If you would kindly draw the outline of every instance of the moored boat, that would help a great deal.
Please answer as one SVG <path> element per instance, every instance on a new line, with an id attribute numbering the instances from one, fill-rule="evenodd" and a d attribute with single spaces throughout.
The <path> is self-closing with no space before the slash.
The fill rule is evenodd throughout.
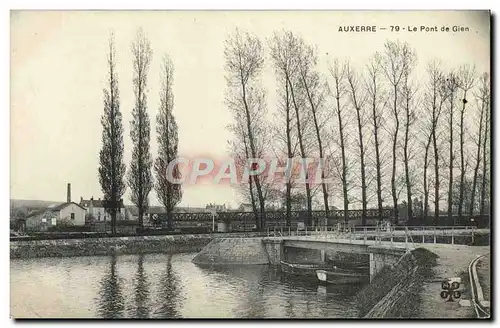
<path id="1" fill-rule="evenodd" d="M 296 264 L 290 263 L 283 261 L 280 262 L 282 271 L 290 274 L 303 275 L 309 275 L 314 276 L 317 270 L 329 270 L 333 268 L 324 264 Z"/>
<path id="2" fill-rule="evenodd" d="M 316 275 L 320 282 L 324 283 L 333 284 L 340 284 L 359 283 L 368 282 L 370 278 L 369 274 L 368 274 L 335 268 L 333 270 L 329 269 L 329 270 L 320 269 L 316 270 Z"/>

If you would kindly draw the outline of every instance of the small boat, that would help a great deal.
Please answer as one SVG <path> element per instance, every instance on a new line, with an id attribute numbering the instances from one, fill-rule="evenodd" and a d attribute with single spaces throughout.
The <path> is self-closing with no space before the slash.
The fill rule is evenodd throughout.
<path id="1" fill-rule="evenodd" d="M 369 274 L 361 273 L 348 270 L 341 269 L 335 268 L 332 270 L 324 270 L 322 269 L 316 270 L 316 275 L 320 282 L 324 283 L 333 284 L 342 284 L 359 283 L 368 282 L 370 278 Z"/>
<path id="2" fill-rule="evenodd" d="M 324 264 L 294 264 L 283 261 L 280 262 L 281 266 L 281 271 L 291 274 L 300 275 L 307 275 L 314 276 L 316 271 L 319 270 L 329 270 L 333 268 Z"/>

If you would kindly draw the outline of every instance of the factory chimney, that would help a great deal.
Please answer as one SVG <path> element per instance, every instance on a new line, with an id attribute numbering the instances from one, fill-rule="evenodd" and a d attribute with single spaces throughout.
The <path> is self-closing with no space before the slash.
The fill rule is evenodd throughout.
<path id="1" fill-rule="evenodd" d="M 71 202 L 71 185 L 69 182 L 67 185 L 67 201 L 68 203 Z"/>

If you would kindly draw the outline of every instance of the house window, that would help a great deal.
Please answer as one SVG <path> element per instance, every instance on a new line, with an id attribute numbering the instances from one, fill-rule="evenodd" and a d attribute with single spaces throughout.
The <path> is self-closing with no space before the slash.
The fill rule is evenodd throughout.
<path id="1" fill-rule="evenodd" d="M 75 218 L 75 213 L 71 213 L 71 220 L 74 220 Z"/>
<path id="2" fill-rule="evenodd" d="M 99 222 L 101 219 L 101 215 L 102 214 L 98 213 L 98 218 Z"/>

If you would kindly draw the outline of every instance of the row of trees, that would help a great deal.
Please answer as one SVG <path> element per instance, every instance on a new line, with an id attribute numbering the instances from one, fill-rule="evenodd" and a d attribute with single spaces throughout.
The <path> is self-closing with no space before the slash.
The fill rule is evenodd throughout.
<path id="1" fill-rule="evenodd" d="M 102 147 L 100 151 L 99 181 L 111 218 L 112 233 L 116 233 L 116 219 L 118 206 L 128 186 L 131 192 L 131 201 L 139 210 L 139 224 L 143 226 L 143 218 L 149 207 L 149 194 L 154 186 L 159 201 L 163 204 L 169 219 L 174 206 L 180 202 L 182 196 L 181 185 L 170 183 L 167 177 L 167 165 L 172 159 L 177 157 L 178 145 L 178 128 L 173 113 L 174 100 L 172 90 L 174 70 L 172 61 L 166 53 L 162 58 L 160 96 L 160 103 L 156 118 L 156 127 L 158 146 L 158 153 L 153 165 L 153 160 L 150 150 L 150 121 L 148 113 L 147 94 L 147 79 L 152 57 L 152 51 L 150 43 L 143 30 L 139 29 L 131 47 L 133 58 L 133 87 L 135 99 L 130 126 L 130 136 L 133 144 L 132 157 L 127 176 L 123 156 L 124 147 L 122 118 L 118 80 L 118 73 L 116 69 L 116 53 L 114 35 L 110 36 L 108 53 L 107 57 L 108 75 L 107 87 L 103 90 L 104 94 L 104 112 L 101 118 L 102 130 Z M 177 169 L 173 171 L 174 178 L 180 178 L 180 171 Z M 157 180 L 153 181 L 152 167 Z M 171 228 L 171 220 L 168 220 L 169 228 Z"/>
<path id="2" fill-rule="evenodd" d="M 364 67 L 356 68 L 348 62 L 342 63 L 335 58 L 326 72 L 319 71 L 318 50 L 290 31 L 275 32 L 267 41 L 267 48 L 257 36 L 236 30 L 225 42 L 226 102 L 234 117 L 234 121 L 229 127 L 234 136 L 229 148 L 236 158 L 258 158 L 268 154 L 285 158 L 301 157 L 304 161 L 308 157 L 326 158 L 321 171 L 322 178 L 331 177 L 338 183 L 327 183 L 298 185 L 292 177 L 282 186 L 271 183 L 259 176 L 250 176 L 248 183 L 239 187 L 242 196 L 252 204 L 258 227 L 263 226 L 266 204 L 281 203 L 286 210 L 289 218 L 293 199 L 303 197 L 310 225 L 313 202 L 320 202 L 328 217 L 332 200 L 341 200 L 346 221 L 349 208 L 355 203 L 360 204 L 365 222 L 368 207 L 376 207 L 381 220 L 383 207 L 392 207 L 397 221 L 399 205 L 406 203 L 409 218 L 413 217 L 413 199 L 420 195 L 424 217 L 430 216 L 431 203 L 436 224 L 441 213 L 440 202 L 447 200 L 447 216 L 470 217 L 476 211 L 481 215 L 487 212 L 489 205 L 489 144 L 490 82 L 488 73 L 478 74 L 473 65 L 464 65 L 454 69 L 444 69 L 438 60 L 427 63 L 425 82 L 421 83 L 416 77 L 417 55 L 409 44 L 398 41 L 387 41 L 382 51 L 374 54 Z M 273 118 L 267 113 L 266 93 L 262 85 L 261 76 L 267 60 L 275 70 L 278 100 Z"/>

